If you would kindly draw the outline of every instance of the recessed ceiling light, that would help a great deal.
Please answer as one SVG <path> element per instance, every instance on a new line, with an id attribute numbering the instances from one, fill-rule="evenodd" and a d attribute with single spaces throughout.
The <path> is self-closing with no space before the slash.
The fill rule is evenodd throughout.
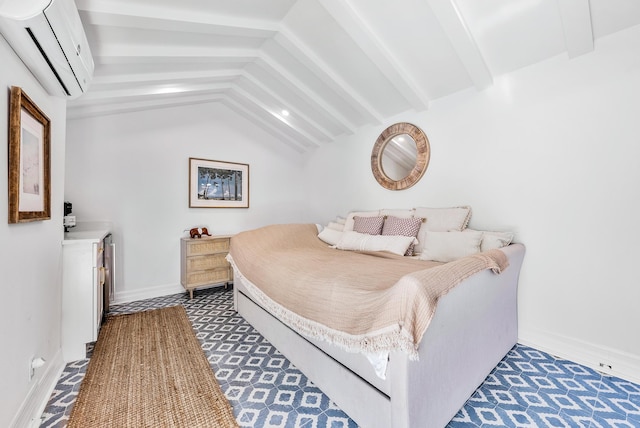
<path id="1" fill-rule="evenodd" d="M 284 109 L 281 112 L 282 116 L 285 116 L 286 117 L 290 115 L 290 112 L 288 110 Z"/>
<path id="2" fill-rule="evenodd" d="M 184 92 L 184 89 L 181 88 L 176 86 L 163 86 L 165 87 L 160 87 L 153 90 L 153 93 L 158 94 L 170 94 L 175 93 Z"/>

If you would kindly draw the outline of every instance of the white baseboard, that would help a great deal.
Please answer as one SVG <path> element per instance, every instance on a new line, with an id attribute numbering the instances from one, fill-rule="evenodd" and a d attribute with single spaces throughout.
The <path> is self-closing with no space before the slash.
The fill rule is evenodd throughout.
<path id="1" fill-rule="evenodd" d="M 151 298 L 158 297 L 185 292 L 185 289 L 179 284 L 168 284 L 164 285 L 160 285 L 136 290 L 120 292 L 116 292 L 114 297 L 110 303 L 115 305 L 125 303 Z"/>
<path id="2" fill-rule="evenodd" d="M 50 362 L 46 365 L 46 369 L 39 379 L 35 380 L 33 385 L 22 404 L 18 412 L 11 423 L 9 427 L 22 428 L 26 427 L 31 428 L 35 428 L 40 426 L 41 422 L 40 418 L 56 385 L 65 366 L 62 356 L 62 352 L 60 348 Z"/>
<path id="3" fill-rule="evenodd" d="M 573 338 L 546 331 L 534 329 L 519 329 L 519 343 L 535 348 L 548 353 L 583 365 L 608 375 L 616 376 L 629 381 L 640 384 L 640 356 Z"/>

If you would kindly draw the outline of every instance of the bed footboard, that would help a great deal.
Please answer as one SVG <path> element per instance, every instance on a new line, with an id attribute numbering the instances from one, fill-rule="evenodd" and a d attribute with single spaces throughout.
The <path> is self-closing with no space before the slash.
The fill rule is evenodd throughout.
<path id="1" fill-rule="evenodd" d="M 525 249 L 522 244 L 513 244 L 503 249 L 509 258 L 510 266 L 500 275 L 485 271 L 475 274 L 457 286 L 439 301 L 437 310 L 420 344 L 419 361 L 409 361 L 403 354 L 393 353 L 390 357 L 388 371 L 391 383 L 392 419 L 396 427 L 444 427 L 455 415 L 491 371 L 517 342 L 517 286 Z"/>

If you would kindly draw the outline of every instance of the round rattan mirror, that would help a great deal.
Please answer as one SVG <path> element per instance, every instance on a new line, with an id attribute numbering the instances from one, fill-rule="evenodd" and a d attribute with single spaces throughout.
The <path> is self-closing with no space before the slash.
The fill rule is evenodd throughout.
<path id="1" fill-rule="evenodd" d="M 419 181 L 427 169 L 430 157 L 430 148 L 428 139 L 421 129 L 411 123 L 397 123 L 385 129 L 378 138 L 373 148 L 371 156 L 371 166 L 374 177 L 384 187 L 391 190 L 401 190 L 409 188 Z"/>

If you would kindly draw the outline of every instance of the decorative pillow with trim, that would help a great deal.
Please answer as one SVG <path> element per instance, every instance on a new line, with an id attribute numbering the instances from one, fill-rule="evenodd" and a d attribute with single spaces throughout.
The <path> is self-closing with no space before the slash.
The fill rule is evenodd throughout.
<path id="1" fill-rule="evenodd" d="M 449 262 L 480 252 L 481 244 L 483 233 L 479 231 L 461 232 L 456 231 L 444 232 L 427 231 L 425 240 L 422 252 L 419 258 L 423 260 L 429 260 L 441 262 Z"/>
<path id="2" fill-rule="evenodd" d="M 345 220 L 344 231 L 352 231 L 354 228 L 354 216 L 365 217 L 375 217 L 380 216 L 378 209 L 374 211 L 366 211 L 354 212 L 350 212 Z"/>
<path id="3" fill-rule="evenodd" d="M 387 251 L 402 256 L 405 254 L 409 246 L 415 242 L 415 238 L 402 236 L 394 236 L 372 235 L 359 233 L 352 231 L 342 232 L 340 240 L 336 245 L 337 249 L 345 250 L 364 251 Z"/>
<path id="4" fill-rule="evenodd" d="M 471 207 L 467 206 L 460 207 L 440 208 L 429 208 L 425 207 L 415 208 L 414 216 L 427 219 L 422 225 L 417 236 L 418 242 L 415 247 L 414 251 L 418 253 L 422 252 L 426 237 L 426 231 L 433 231 L 444 232 L 453 231 L 461 231 L 466 228 L 471 216 Z"/>
<path id="5" fill-rule="evenodd" d="M 354 216 L 354 224 L 353 231 L 360 233 L 363 233 L 371 235 L 380 235 L 385 221 L 385 218 L 381 216 L 375 217 L 366 217 Z"/>
<path id="6" fill-rule="evenodd" d="M 409 218 L 401 218 L 393 216 L 389 216 L 385 219 L 381 235 L 407 236 L 416 238 L 424 219 L 415 217 Z M 410 245 L 405 254 L 407 256 L 412 256 L 414 253 L 414 244 Z"/>
<path id="7" fill-rule="evenodd" d="M 510 232 L 478 231 L 482 233 L 481 251 L 487 251 L 491 249 L 497 249 L 510 245 L 514 237 L 514 233 Z M 472 229 L 465 229 L 465 232 L 477 231 Z"/>

